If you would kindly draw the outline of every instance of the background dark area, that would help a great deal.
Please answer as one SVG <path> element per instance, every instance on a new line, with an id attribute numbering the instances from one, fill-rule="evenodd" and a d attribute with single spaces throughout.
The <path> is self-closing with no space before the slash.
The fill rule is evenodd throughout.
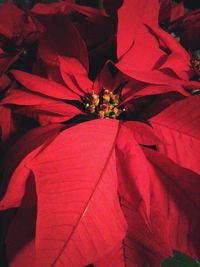
<path id="1" fill-rule="evenodd" d="M 39 2 L 46 3 L 55 2 L 55 0 L 39 0 L 14 0 L 14 2 L 16 2 L 18 6 L 30 7 Z M 76 3 L 82 5 L 90 6 L 93 7 L 97 7 L 102 6 L 102 0 L 76 0 Z M 200 0 L 184 0 L 184 4 L 186 8 L 191 9 L 195 9 L 200 8 Z M 178 3 L 182 1 L 183 0 L 176 0 L 174 1 Z M 6 1 L 4 0 L 0 0 L 0 3 L 4 3 Z M 113 0 L 114 3 L 117 0 Z M 111 0 L 108 1 L 111 2 Z"/>
<path id="2" fill-rule="evenodd" d="M 184 6 L 189 9 L 195 9 L 200 8 L 200 0 L 184 0 Z M 179 3 L 180 2 L 183 0 L 175 0 L 175 2 Z"/>

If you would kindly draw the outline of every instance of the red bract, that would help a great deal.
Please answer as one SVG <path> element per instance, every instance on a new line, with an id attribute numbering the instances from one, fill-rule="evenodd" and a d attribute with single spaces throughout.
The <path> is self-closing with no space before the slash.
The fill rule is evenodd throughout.
<path id="1" fill-rule="evenodd" d="M 93 94 L 99 95 L 104 88 L 109 89 L 110 93 L 114 92 L 117 87 L 117 80 L 113 79 L 106 65 L 94 83 L 87 77 L 87 72 L 80 62 L 74 58 L 59 57 L 60 67 L 60 75 L 65 86 L 55 82 L 42 78 L 38 76 L 20 71 L 14 70 L 12 72 L 16 79 L 22 86 L 15 86 L 3 100 L 2 105 L 16 105 L 20 108 L 14 110 L 15 113 L 31 117 L 39 121 L 40 125 L 44 125 L 55 122 L 64 122 L 78 115 L 88 113 L 86 104 L 87 100 L 87 97 L 91 98 Z M 89 105 L 93 105 L 92 101 Z M 97 118 L 98 116 L 94 114 Z M 97 102 L 96 106 L 98 106 Z"/>
<path id="2" fill-rule="evenodd" d="M 35 176 L 38 206 L 36 236 L 36 264 L 40 266 L 60 265 L 63 261 L 66 265 L 82 266 L 97 261 L 103 257 L 105 253 L 109 253 L 115 246 L 124 237 L 126 226 L 119 204 L 117 196 L 117 179 L 115 167 L 115 147 L 116 137 L 118 130 L 118 121 L 98 120 L 76 126 L 62 132 L 44 149 L 46 142 L 23 159 L 23 163 L 18 166 L 18 171 L 21 172 L 21 182 L 17 192 L 15 184 L 17 176 L 15 171 L 11 178 L 9 189 L 0 206 L 6 208 L 16 206 L 22 199 L 26 180 L 32 170 Z M 83 147 L 80 140 L 84 140 Z M 32 138 L 31 132 L 28 139 Z M 24 263 L 29 259 L 24 258 Z M 28 167 L 24 169 L 24 164 Z M 15 263 L 17 267 L 20 263 Z M 104 143 L 101 142 L 103 137 Z"/>
<path id="3" fill-rule="evenodd" d="M 133 139 L 130 132 L 124 129 L 120 132 L 117 147 L 117 165 L 119 181 L 119 191 L 121 202 L 121 206 L 128 224 L 128 232 L 123 244 L 124 250 L 124 261 L 129 266 L 144 266 L 148 263 L 151 266 L 160 266 L 162 260 L 171 253 L 172 249 L 177 249 L 189 253 L 195 257 L 199 257 L 197 242 L 199 234 L 196 232 L 199 221 L 199 206 L 197 206 L 199 199 L 198 189 L 193 188 L 194 184 L 199 184 L 199 175 L 189 170 L 182 168 L 163 156 L 157 152 L 150 149 L 146 149 L 142 150 Z M 190 198 L 191 194 L 195 197 Z"/>
<path id="4" fill-rule="evenodd" d="M 41 39 L 41 44 L 42 50 L 39 50 L 39 55 L 46 64 L 49 56 L 48 64 L 55 68 L 56 58 L 56 54 L 67 56 L 75 57 L 80 60 L 83 65 L 88 68 L 87 56 L 85 50 L 85 44 L 89 53 L 91 75 L 95 76 L 97 71 L 102 67 L 112 52 L 114 54 L 111 49 L 116 50 L 115 47 L 116 19 L 108 16 L 102 8 L 102 10 L 73 4 L 66 2 L 59 2 L 61 3 L 42 4 L 38 4 L 33 7 L 31 11 L 40 21 L 46 27 L 46 34 Z M 95 63 L 98 60 L 98 70 Z M 44 57 L 45 53 L 47 56 L 45 60 Z M 53 55 L 54 60 L 51 59 Z"/>
<path id="5" fill-rule="evenodd" d="M 151 86 L 148 94 L 153 94 L 153 89 L 157 93 L 161 93 L 166 89 L 173 91 L 179 91 L 179 92 L 185 88 L 189 88 L 193 86 L 190 80 L 193 72 L 190 60 L 191 60 L 190 56 L 184 48 L 169 34 L 156 25 L 158 13 L 157 5 L 150 5 L 150 7 L 155 6 L 155 13 L 147 12 L 147 16 L 142 8 L 136 8 L 133 12 L 129 5 L 130 3 L 125 1 L 121 8 L 119 9 L 118 14 L 119 25 L 118 30 L 118 45 L 117 43 L 118 59 L 117 68 L 127 75 L 134 79 L 132 82 L 136 83 L 136 81 L 144 82 L 148 85 L 154 85 L 153 88 Z M 137 6 L 138 7 L 142 6 L 142 0 Z M 127 33 L 124 29 L 127 29 L 131 32 Z M 144 15 L 140 17 L 140 11 Z M 144 89 L 148 89 L 146 85 Z M 136 14 L 136 20 L 135 17 L 135 12 Z"/>
<path id="6" fill-rule="evenodd" d="M 109 38 L 109 34 L 113 34 L 113 28 L 115 28 L 113 24 L 113 19 L 107 15 L 103 9 L 98 9 L 77 5 L 69 3 L 65 1 L 65 2 L 54 3 L 48 4 L 38 4 L 33 7 L 31 11 L 41 22 L 48 26 L 48 22 L 52 19 L 52 15 L 56 19 L 58 15 L 60 19 L 64 22 L 67 17 L 79 31 L 82 37 L 86 43 L 89 50 L 102 43 L 105 39 Z M 98 30 L 99 35 L 95 35 L 95 31 Z M 90 31 L 87 30 L 87 27 L 90 27 Z M 51 31 L 51 28 L 48 29 Z"/>
<path id="7" fill-rule="evenodd" d="M 179 87 L 188 86 L 189 82 L 188 81 L 190 77 L 191 71 L 190 57 L 181 45 L 171 36 L 167 33 L 160 29 L 151 29 L 145 26 L 141 26 L 139 30 L 138 29 L 138 34 L 133 44 L 130 48 L 119 61 L 116 66 L 126 74 L 135 79 L 144 82 L 151 84 L 155 84 L 173 86 L 175 85 Z M 131 65 L 130 63 L 129 59 L 132 59 Z"/>
<path id="8" fill-rule="evenodd" d="M 58 55 L 65 56 L 69 56 L 77 58 L 88 70 L 88 58 L 86 46 L 79 33 L 73 25 L 66 16 L 56 16 L 51 16 L 44 22 L 45 28 L 45 32 L 40 36 L 39 43 L 37 61 L 35 67 L 34 72 L 41 74 L 43 74 L 40 69 L 41 69 L 41 64 L 44 65 L 45 77 L 47 77 L 58 82 L 60 78 L 58 72 L 59 63 L 58 59 Z"/>
<path id="9" fill-rule="evenodd" d="M 18 8 L 16 6 L 12 1 L 13 0 L 8 0 L 5 4 L 1 4 L 0 9 L 0 37 L 1 35 L 0 45 L 1 47 L 8 44 L 11 45 L 11 44 L 20 45 L 23 43 L 30 42 L 34 42 L 37 37 L 38 31 L 42 29 L 39 26 L 39 25 L 35 19 L 31 17 L 29 13 Z"/>
<path id="10" fill-rule="evenodd" d="M 129 1 L 125 0 L 123 3 L 122 7 L 118 10 L 118 23 L 117 46 L 117 55 L 119 59 L 133 46 L 136 37 L 139 29 L 144 23 L 152 26 L 153 25 L 157 25 L 158 15 L 158 11 L 159 5 L 157 0 L 141 1 L 137 1 L 133 0 Z"/>
<path id="11" fill-rule="evenodd" d="M 199 29 L 200 27 L 200 9 L 197 9 L 197 10 L 189 12 L 177 20 L 173 22 L 170 26 L 170 30 L 174 32 L 180 37 L 180 40 L 183 46 L 187 48 L 189 50 L 197 50 L 199 49 L 200 37 Z"/>
<path id="12" fill-rule="evenodd" d="M 22 29 L 24 25 L 23 20 L 24 12 L 15 6 L 12 1 L 8 0 L 5 4 L 1 4 L 0 9 L 0 22 L 1 20 L 0 27 L 0 34 L 5 38 L 6 38 L 11 41 L 19 41 L 16 39 L 20 38 L 19 33 L 21 36 Z M 14 18 L 14 22 L 13 20 Z"/>
<path id="13" fill-rule="evenodd" d="M 179 2 L 181 3 L 176 4 L 171 0 L 160 0 L 159 20 L 159 23 L 166 25 L 166 26 L 174 21 L 175 21 L 184 15 L 185 12 L 184 5 L 183 1 Z"/>
<path id="14" fill-rule="evenodd" d="M 159 151 L 182 166 L 186 168 L 190 169 L 200 174 L 199 161 L 200 152 L 199 129 L 199 121 L 200 115 L 198 106 L 200 99 L 200 95 L 195 95 L 197 96 L 192 96 L 176 103 L 175 103 L 156 116 L 150 119 L 150 121 L 155 131 L 162 140 L 162 144 L 158 146 Z M 176 143 L 176 147 L 174 144 L 174 139 Z M 181 112 L 178 111 L 181 109 Z"/>

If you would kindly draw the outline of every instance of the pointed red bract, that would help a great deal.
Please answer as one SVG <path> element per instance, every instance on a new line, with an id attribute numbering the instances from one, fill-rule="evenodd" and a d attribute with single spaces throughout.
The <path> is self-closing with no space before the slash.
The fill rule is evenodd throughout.
<path id="1" fill-rule="evenodd" d="M 184 80 L 187 80 L 190 76 L 189 77 L 191 70 L 190 56 L 177 40 L 168 33 L 161 29 L 156 28 L 152 28 L 153 31 L 157 38 L 159 38 L 160 43 L 164 46 L 164 48 L 169 50 L 170 53 L 168 54 L 164 63 L 160 67 L 161 70 L 165 69 L 169 69 L 173 71 L 180 78 Z"/>
<path id="2" fill-rule="evenodd" d="M 118 62 L 115 66 L 125 74 L 136 80 L 147 83 L 151 84 L 173 86 L 179 87 L 189 86 L 190 82 L 189 81 L 192 72 L 191 69 L 190 56 L 186 51 L 171 35 L 156 27 L 152 27 L 141 25 L 139 29 L 135 38 L 135 41 L 130 48 L 123 57 L 119 58 Z"/>
<path id="3" fill-rule="evenodd" d="M 191 96 L 183 100 L 176 102 L 153 118 L 150 121 L 156 133 L 163 142 L 163 143 L 158 146 L 160 152 L 164 154 L 182 166 L 190 169 L 200 174 L 200 167 L 199 163 L 200 155 L 200 113 L 199 109 L 200 101 L 200 95 L 195 96 Z"/>
<path id="4" fill-rule="evenodd" d="M 171 11 L 170 21 L 172 22 L 177 20 L 178 18 L 182 17 L 185 13 L 184 1 L 182 0 L 182 1 L 174 6 Z"/>
<path id="5" fill-rule="evenodd" d="M 109 68 L 109 63 L 111 62 L 107 62 L 98 74 L 95 80 L 93 87 L 94 91 L 98 94 L 101 92 L 102 88 L 109 89 L 107 90 L 113 91 L 119 86 L 120 82 L 120 79 L 116 74 L 114 78 Z"/>
<path id="6" fill-rule="evenodd" d="M 69 88 L 75 93 L 79 95 L 83 96 L 86 94 L 91 94 L 92 92 L 92 87 L 93 83 L 89 80 L 88 75 L 86 70 L 80 62 L 74 58 L 64 57 L 59 57 L 60 71 L 63 79 L 67 87 Z"/>
<path id="7" fill-rule="evenodd" d="M 174 249 L 182 251 L 195 257 L 199 257 L 198 244 L 199 233 L 197 229 L 200 221 L 199 211 L 200 205 L 199 182 L 200 184 L 199 175 L 189 170 L 183 168 L 174 163 L 159 153 L 151 149 L 143 149 L 143 151 L 136 147 L 135 141 L 129 136 L 123 134 L 123 138 L 119 139 L 116 152 L 118 161 L 117 165 L 119 181 L 119 190 L 121 202 L 121 206 L 128 224 L 128 230 L 127 235 L 124 241 L 124 258 L 127 266 L 144 266 L 149 263 L 152 266 L 159 266 L 164 259 L 171 254 Z M 144 200 L 148 204 L 149 216 L 149 220 L 146 220 L 147 213 L 143 207 Z"/>
<path id="8" fill-rule="evenodd" d="M 136 37 L 139 29 L 140 29 L 141 25 L 145 24 L 150 25 L 157 25 L 158 15 L 158 11 L 159 5 L 157 0 L 150 0 L 146 1 L 142 0 L 124 0 L 122 5 L 118 11 L 118 26 L 117 41 L 118 45 L 117 50 L 117 54 L 118 58 L 119 58 L 127 52 L 134 43 Z"/>
<path id="9" fill-rule="evenodd" d="M 36 236 L 36 264 L 43 266 L 59 264 L 63 261 L 66 266 L 72 264 L 75 266 L 83 266 L 101 259 L 105 253 L 110 253 L 113 248 L 123 239 L 126 229 L 126 225 L 119 204 L 117 189 L 117 180 L 115 154 L 114 150 L 119 123 L 115 120 L 96 120 L 89 122 L 80 124 L 60 133 L 56 139 L 49 145 L 37 156 L 31 162 L 26 164 L 33 172 L 35 176 L 38 205 Z"/>
<path id="10" fill-rule="evenodd" d="M 124 86 L 122 90 L 122 99 L 121 104 L 124 104 L 132 100 L 137 99 L 143 97 L 147 97 L 153 95 L 163 94 L 164 95 L 168 93 L 175 94 L 179 95 L 183 97 L 185 96 L 189 96 L 190 94 L 185 90 L 179 86 L 175 87 L 176 86 L 158 85 L 147 85 L 143 83 L 140 83 L 139 85 L 138 81 L 133 81 L 135 80 L 131 81 Z"/>
<path id="11" fill-rule="evenodd" d="M 175 21 L 184 15 L 185 11 L 184 5 L 184 1 L 179 2 L 181 3 L 176 4 L 171 0 L 160 0 L 159 20 L 160 23 L 167 23 L 165 24 L 171 23 L 174 21 Z"/>
<path id="12" fill-rule="evenodd" d="M 4 74 L 12 65 L 20 56 L 24 51 L 25 50 L 21 49 L 15 53 L 11 55 L 11 54 L 4 52 L 1 48 L 0 51 L 0 76 Z"/>
<path id="13" fill-rule="evenodd" d="M 12 41 L 16 41 L 15 38 L 16 38 L 19 33 L 20 35 L 24 25 L 23 20 L 24 12 L 17 7 L 12 1 L 13 0 L 7 0 L 6 3 L 0 5 L 0 34 Z"/>
<path id="14" fill-rule="evenodd" d="M 149 84 L 153 84 L 161 86 L 166 85 L 169 91 L 171 86 L 171 91 L 175 90 L 180 91 L 185 88 L 191 89 L 192 85 L 190 81 L 193 72 L 190 60 L 190 56 L 177 40 L 168 33 L 158 27 L 157 20 L 155 20 L 156 12 L 158 13 L 157 5 L 155 5 L 155 14 L 149 12 L 145 13 L 148 9 L 146 6 L 148 6 L 146 2 L 140 1 L 140 3 L 135 2 L 139 8 L 134 10 L 130 6 L 128 9 L 128 1 L 123 4 L 118 13 L 118 38 L 117 42 L 118 60 L 116 67 L 123 73 L 129 76 L 135 80 Z M 136 25 L 136 29 L 129 26 L 128 23 L 132 23 L 132 19 Z M 135 12 L 144 12 L 139 18 L 137 14 L 135 19 Z M 161 87 L 156 89 L 162 93 Z M 141 8 L 142 2 L 145 7 Z M 133 28 L 133 33 L 127 31 L 132 31 Z"/>
<path id="15" fill-rule="evenodd" d="M 137 34 L 134 41 L 124 55 L 120 58 L 119 57 L 119 62 L 116 66 L 123 66 L 123 68 L 128 67 L 134 70 L 141 71 L 149 71 L 159 67 L 158 65 L 157 67 L 159 61 L 162 62 L 165 60 L 165 53 L 159 47 L 159 43 L 158 41 L 145 25 L 141 24 L 138 30 L 137 29 Z"/>
<path id="16" fill-rule="evenodd" d="M 152 216 L 152 222 L 157 228 L 161 237 L 161 239 L 168 243 L 170 249 L 178 250 L 197 258 L 200 256 L 198 246 L 198 242 L 200 234 L 198 226 L 200 222 L 200 215 L 199 211 L 200 207 L 200 195 L 199 190 L 200 176 L 190 170 L 181 167 L 157 152 L 146 148 L 144 151 L 154 170 L 154 175 L 152 175 L 152 200 L 151 205 L 152 213 L 155 217 Z"/>
<path id="17" fill-rule="evenodd" d="M 168 247 L 158 238 L 151 224 L 152 217 L 151 212 L 152 191 L 151 190 L 151 173 L 149 169 L 149 164 L 143 152 L 134 139 L 132 133 L 127 129 L 123 128 L 119 136 L 116 149 L 117 161 L 117 167 L 119 183 L 119 190 L 121 206 L 128 224 L 128 228 L 127 235 L 123 243 L 124 257 L 124 263 L 128 266 L 145 266 L 147 263 L 152 265 L 159 262 L 169 251 Z"/>
<path id="18" fill-rule="evenodd" d="M 45 29 L 44 33 L 41 36 L 39 40 L 38 59 L 41 59 L 45 66 L 47 71 L 47 75 L 53 75 L 56 67 L 57 69 L 59 65 L 58 56 L 64 56 L 73 57 L 79 60 L 87 71 L 88 69 L 88 57 L 86 45 L 80 34 L 74 25 L 72 24 L 67 16 L 62 16 L 56 15 L 54 16 L 46 16 L 42 17 L 42 24 L 44 25 Z M 55 68 L 53 70 L 49 69 L 51 67 Z"/>
<path id="19" fill-rule="evenodd" d="M 13 69 L 12 73 L 15 77 L 16 80 L 27 89 L 36 93 L 40 94 L 57 99 L 70 100 L 79 100 L 79 98 L 76 94 L 72 92 L 67 88 L 60 84 L 41 77 L 36 75 L 30 74 L 22 71 L 14 70 Z"/>
<path id="20" fill-rule="evenodd" d="M 30 175 L 30 169 L 27 168 L 26 164 L 40 152 L 60 131 L 64 128 L 63 125 L 58 125 L 54 124 L 46 127 L 36 128 L 29 132 L 18 141 L 7 153 L 4 160 L 4 167 L 2 180 L 1 191 L 6 192 L 3 199 L 0 202 L 0 208 L 1 210 L 20 206 L 24 193 L 26 182 Z M 5 188 L 9 182 L 8 189 Z"/>
<path id="21" fill-rule="evenodd" d="M 60 122 L 69 120 L 77 115 L 82 114 L 82 111 L 76 107 L 61 100 L 54 99 L 43 95 L 36 94 L 32 92 L 18 89 L 13 89 L 1 102 L 4 106 L 9 104 L 10 105 L 16 105 L 19 107 L 13 111 L 16 114 L 20 114 L 25 116 L 30 117 L 38 121 L 43 126 L 47 124 L 52 123 Z"/>
<path id="22" fill-rule="evenodd" d="M 123 127 L 127 127 L 130 131 L 133 136 L 133 137 L 137 142 L 138 144 L 145 145 L 150 145 L 148 146 L 156 145 L 160 143 L 159 136 L 156 135 L 153 130 L 150 126 L 144 123 L 137 121 L 127 121 L 122 124 Z"/>

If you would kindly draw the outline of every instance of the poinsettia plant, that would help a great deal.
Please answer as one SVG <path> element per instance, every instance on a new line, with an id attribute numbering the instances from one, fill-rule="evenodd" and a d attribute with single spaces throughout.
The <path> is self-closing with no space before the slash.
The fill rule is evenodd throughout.
<path id="1" fill-rule="evenodd" d="M 200 201 L 200 163 L 200 116 L 199 47 L 192 45 L 193 40 L 189 33 L 194 24 L 198 26 L 199 10 L 185 12 L 184 2 L 176 4 L 170 1 L 147 0 L 101 1 L 98 9 L 68 1 L 35 4 L 31 9 L 21 9 L 9 0 L 0 6 L 0 59 L 0 87 L 1 167 L 1 185 L 0 190 L 2 266 L 21 267 L 48 267 L 52 266 L 83 267 L 87 266 L 104 267 L 128 266 L 133 267 L 159 267 L 166 257 L 170 257 L 175 249 L 196 258 L 200 257 L 199 245 Z M 199 43 L 199 34 L 194 26 L 195 44 Z M 186 33 L 181 32 L 183 26 Z"/>

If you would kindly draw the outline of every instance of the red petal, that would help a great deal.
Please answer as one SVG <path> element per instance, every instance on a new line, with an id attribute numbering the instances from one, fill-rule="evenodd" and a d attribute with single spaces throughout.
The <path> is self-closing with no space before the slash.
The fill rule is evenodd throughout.
<path id="1" fill-rule="evenodd" d="M 27 89 L 31 91 L 57 99 L 74 100 L 79 100 L 79 97 L 68 89 L 68 88 L 63 86 L 60 84 L 41 77 L 31 74 L 22 71 L 14 70 L 13 69 L 12 73 L 15 77 L 17 81 L 21 84 Z"/>
<path id="2" fill-rule="evenodd" d="M 146 124 L 138 121 L 129 121 L 123 123 L 123 127 L 127 127 L 130 131 L 133 137 L 137 142 L 138 144 L 147 145 L 151 146 L 156 145 L 160 143 L 159 137 L 155 134 L 152 128 Z"/>
<path id="3" fill-rule="evenodd" d="M 170 21 L 172 22 L 178 19 L 183 16 L 184 16 L 185 12 L 184 1 L 181 1 L 181 2 L 177 4 L 172 8 L 171 12 L 171 16 Z"/>
<path id="4" fill-rule="evenodd" d="M 60 114 L 58 113 L 62 113 L 62 104 L 59 108 L 59 105 L 55 105 L 50 107 L 52 109 L 61 109 L 59 110 L 54 112 L 50 112 L 48 111 L 49 107 L 27 107 L 16 109 L 18 110 L 14 112 L 17 114 L 20 114 L 24 116 L 30 117 L 36 120 L 40 123 L 41 126 L 43 126 L 54 123 L 58 123 L 65 122 L 73 118 L 78 115 L 82 114 L 82 113 L 79 109 L 72 105 L 68 105 L 64 108 L 63 113 L 65 114 Z"/>
<path id="5" fill-rule="evenodd" d="M 68 88 L 69 88 L 75 93 L 79 95 L 84 96 L 85 94 L 92 93 L 92 87 L 93 83 L 89 80 L 87 72 L 81 63 L 76 59 L 75 58 L 59 57 L 60 69 L 61 74 L 64 81 Z"/>
<path id="6" fill-rule="evenodd" d="M 11 85 L 11 80 L 9 78 L 6 74 L 2 74 L 4 75 L 0 76 L 0 92 L 3 91 L 8 87 L 9 87 L 10 83 Z"/>
<path id="7" fill-rule="evenodd" d="M 159 61 L 163 61 L 163 56 L 164 58 L 166 53 L 159 48 L 159 42 L 146 26 L 142 25 L 141 25 L 139 29 L 137 30 L 137 34 L 134 41 L 128 51 L 120 58 L 118 63 L 117 65 L 118 67 L 123 66 L 123 68 L 127 68 L 128 67 L 132 69 L 132 70 L 143 71 L 148 71 L 153 70 L 158 62 Z"/>
<path id="8" fill-rule="evenodd" d="M 171 249 L 179 250 L 196 258 L 200 257 L 198 246 L 199 233 L 198 226 L 200 222 L 200 215 L 199 211 L 200 207 L 200 196 L 199 192 L 200 180 L 200 176 L 189 170 L 181 167 L 166 158 L 159 153 L 149 149 L 145 149 L 144 151 L 152 165 L 155 173 L 152 177 L 152 215 L 154 214 L 154 219 L 152 216 L 152 222 L 159 230 L 161 238 L 166 242 L 167 242 Z"/>
<path id="9" fill-rule="evenodd" d="M 17 60 L 24 51 L 22 48 L 21 50 L 13 55 L 14 54 L 10 55 L 9 53 L 1 53 L 0 56 L 0 75 L 1 75 L 9 69 L 9 67 L 11 67 L 13 63 Z"/>
<path id="10" fill-rule="evenodd" d="M 112 91 L 118 87 L 116 86 L 120 86 L 119 85 L 118 77 L 117 76 L 113 77 L 110 70 L 109 69 L 109 63 L 111 62 L 107 62 L 103 68 L 99 73 L 94 83 L 93 89 L 98 95 L 102 89 L 102 88 L 106 88 Z"/>
<path id="11" fill-rule="evenodd" d="M 151 202 L 154 192 L 151 191 L 151 182 L 152 171 L 149 169 L 148 162 L 143 152 L 136 143 L 129 131 L 123 129 L 121 136 L 118 140 L 116 154 L 117 152 L 117 166 L 119 181 L 119 191 L 121 202 L 121 206 L 128 224 L 128 230 L 127 235 L 124 241 L 124 262 L 133 266 L 145 266 L 147 263 L 154 267 L 159 266 L 159 261 L 165 257 L 169 251 L 168 246 L 160 239 L 152 226 Z"/>
<path id="12" fill-rule="evenodd" d="M 117 45 L 117 52 L 118 58 L 119 58 L 128 51 L 133 44 L 135 40 L 138 30 L 143 23 L 149 25 L 157 25 L 158 13 L 159 5 L 157 0 L 147 0 L 149 1 L 143 0 L 124 0 L 122 7 L 119 9 L 118 14 L 118 22 Z"/>
<path id="13" fill-rule="evenodd" d="M 26 116 L 31 117 L 39 121 L 41 125 L 45 125 L 51 123 L 56 123 L 69 120 L 75 116 L 80 114 L 83 112 L 76 107 L 72 105 L 59 100 L 56 100 L 49 97 L 40 96 L 40 95 L 18 89 L 13 89 L 8 96 L 3 99 L 2 104 L 9 104 L 21 106 L 21 108 L 19 108 L 14 112 Z"/>
<path id="14" fill-rule="evenodd" d="M 179 78 L 186 80 L 190 79 L 189 78 L 189 74 L 191 66 L 190 61 L 190 57 L 189 55 L 182 45 L 173 37 L 170 34 L 159 28 L 153 28 L 153 31 L 160 41 L 165 48 L 169 50 L 170 53 L 165 63 L 162 65 L 160 69 L 167 68 L 168 68 L 175 72 Z"/>
<path id="15" fill-rule="evenodd" d="M 134 194 L 134 201 L 138 207 L 141 213 L 141 215 L 148 225 L 150 218 L 150 204 L 149 177 L 148 170 L 145 166 L 146 159 L 138 144 L 136 142 L 134 138 L 134 134 L 129 129 L 125 127 L 121 127 L 120 132 L 118 137 L 116 150 L 118 162 L 117 163 L 117 168 L 119 171 L 119 187 L 126 188 L 125 192 L 126 194 L 127 201 L 132 201 L 132 197 Z M 120 180 L 123 179 L 123 182 Z"/>
<path id="16" fill-rule="evenodd" d="M 47 67 L 50 66 L 58 67 L 59 65 L 58 59 L 58 55 L 63 56 L 73 57 L 79 60 L 88 71 L 88 57 L 86 45 L 75 26 L 69 21 L 68 17 L 64 16 L 56 16 L 45 16 L 43 23 L 45 27 L 45 32 L 41 36 L 39 43 L 39 50 L 38 52 L 39 56 L 46 65 Z"/>
<path id="17" fill-rule="evenodd" d="M 190 169 L 200 174 L 200 167 L 199 163 L 200 155 L 200 112 L 199 108 L 200 102 L 200 95 L 195 95 L 197 96 L 192 96 L 180 101 L 176 102 L 153 118 L 150 121 L 155 131 L 164 144 L 159 144 L 159 151 L 166 155 L 173 160 L 182 166 Z"/>
<path id="18" fill-rule="evenodd" d="M 70 128 L 62 133 L 29 165 L 33 171 L 35 175 L 38 198 L 38 208 L 36 238 L 36 252 L 38 256 L 37 264 L 41 266 L 48 266 L 62 263 L 67 266 L 83 266 L 97 261 L 106 253 L 108 253 L 123 239 L 125 231 L 125 224 L 118 201 L 117 188 L 117 178 L 115 168 L 116 167 L 114 146 L 116 141 L 116 136 L 118 129 L 118 122 L 115 120 L 95 120 L 89 122 L 80 124 Z"/>
<path id="19" fill-rule="evenodd" d="M 132 80 L 129 82 L 123 87 L 122 92 L 122 96 L 121 103 L 119 104 L 124 104 L 128 102 L 137 98 L 153 95 L 160 94 L 165 94 L 171 92 L 177 92 L 184 96 L 189 96 L 190 94 L 179 85 L 180 86 L 168 85 L 150 85 L 134 80 Z"/>
<path id="20" fill-rule="evenodd" d="M 23 27 L 24 23 L 23 20 L 24 12 L 15 5 L 12 0 L 8 0 L 3 4 L 3 6 L 1 2 L 0 9 L 0 33 L 5 37 L 11 40 L 16 37 L 17 34 L 22 32 Z"/>
<path id="21" fill-rule="evenodd" d="M 131 266 L 144 266 L 148 264 L 155 267 L 160 266 L 161 262 L 166 256 L 170 255 L 173 249 L 182 251 L 195 257 L 199 257 L 198 244 L 199 233 L 197 229 L 200 221 L 199 211 L 200 207 L 200 201 L 199 186 L 200 180 L 198 175 L 191 171 L 183 168 L 174 163 L 155 151 L 148 149 L 143 149 L 147 157 L 146 159 L 143 153 L 136 148 L 135 142 L 133 142 L 129 135 L 125 140 L 125 136 L 118 145 L 117 149 L 119 184 L 119 190 L 121 198 L 121 205 L 128 223 L 128 229 L 127 236 L 124 242 L 125 262 Z M 147 197 L 147 191 L 149 195 L 149 201 L 150 223 L 147 222 L 144 215 L 143 202 Z"/>
<path id="22" fill-rule="evenodd" d="M 2 186 L 1 190 L 5 190 L 5 186 L 10 178 L 10 182 L 8 188 L 4 197 L 0 202 L 0 209 L 6 209 L 20 206 L 24 193 L 26 182 L 30 174 L 30 170 L 26 166 L 27 163 L 38 154 L 43 147 L 60 132 L 64 125 L 50 125 L 50 126 L 38 128 L 33 130 L 28 133 L 17 142 L 8 152 L 6 156 L 5 161 L 4 173 L 3 178 L 4 186 Z"/>
<path id="23" fill-rule="evenodd" d="M 169 85 L 177 86 L 180 88 L 181 85 L 182 87 L 188 83 L 186 80 L 186 82 L 170 76 L 161 71 L 157 70 L 149 71 L 148 72 L 138 71 L 134 69 L 131 69 L 131 64 L 129 64 L 127 63 L 125 67 L 121 65 L 120 64 L 116 64 L 116 67 L 120 69 L 123 73 L 135 79 L 136 80 L 152 84 L 160 85 L 164 85 L 171 86 Z"/>

